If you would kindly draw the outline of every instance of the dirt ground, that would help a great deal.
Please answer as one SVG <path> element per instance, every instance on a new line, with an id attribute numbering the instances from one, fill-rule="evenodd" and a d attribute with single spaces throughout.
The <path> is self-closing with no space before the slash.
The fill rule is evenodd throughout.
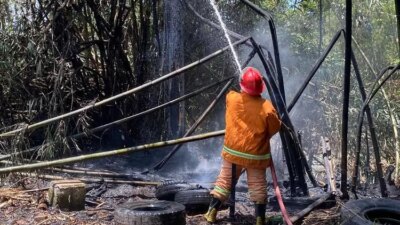
<path id="1" fill-rule="evenodd" d="M 113 212 L 115 208 L 127 201 L 129 199 L 135 200 L 154 199 L 155 187 L 149 186 L 114 185 L 89 185 L 86 201 L 85 210 L 72 212 L 65 212 L 49 206 L 47 202 L 46 197 L 48 182 L 35 178 L 24 178 L 14 183 L 10 183 L 0 189 L 0 225 L 71 225 L 110 225 L 115 224 Z M 247 225 L 254 224 L 253 208 L 251 204 L 247 202 L 238 202 L 236 205 L 236 219 L 232 222 L 228 220 L 228 210 L 223 210 L 219 212 L 217 225 Z M 310 215 L 305 218 L 302 224 L 306 225 L 327 224 L 337 224 L 338 214 L 338 208 L 337 206 L 326 209 L 321 209 L 313 211 Z M 201 214 L 187 215 L 187 225 L 203 225 L 207 224 L 204 220 Z M 279 212 L 267 212 L 267 215 L 272 216 L 279 214 Z"/>

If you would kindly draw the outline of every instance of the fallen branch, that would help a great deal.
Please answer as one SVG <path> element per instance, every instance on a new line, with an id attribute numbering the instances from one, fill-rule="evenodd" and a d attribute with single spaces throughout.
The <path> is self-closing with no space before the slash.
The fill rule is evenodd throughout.
<path id="1" fill-rule="evenodd" d="M 301 211 L 299 212 L 295 215 L 291 217 L 290 216 L 290 220 L 292 221 L 292 223 L 298 222 L 297 221 L 302 218 L 315 208 L 317 207 L 324 202 L 333 195 L 331 194 L 333 193 L 327 193 L 313 203 L 311 204 L 307 207 Z"/>

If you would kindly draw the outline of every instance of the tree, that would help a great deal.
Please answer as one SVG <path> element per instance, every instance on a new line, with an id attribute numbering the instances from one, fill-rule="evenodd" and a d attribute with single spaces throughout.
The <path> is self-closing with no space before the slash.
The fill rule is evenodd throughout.
<path id="1" fill-rule="evenodd" d="M 183 36 L 184 32 L 183 28 L 183 6 L 180 0 L 164 0 L 164 38 L 163 61 L 163 72 L 166 73 L 176 70 L 184 65 L 184 59 Z M 168 109 L 166 118 L 169 137 L 174 137 L 183 133 L 184 129 L 184 104 L 173 106 Z M 184 93 L 184 87 L 185 83 L 182 74 L 180 77 L 174 78 L 167 82 L 167 85 L 165 90 L 167 99 L 173 99 Z"/>

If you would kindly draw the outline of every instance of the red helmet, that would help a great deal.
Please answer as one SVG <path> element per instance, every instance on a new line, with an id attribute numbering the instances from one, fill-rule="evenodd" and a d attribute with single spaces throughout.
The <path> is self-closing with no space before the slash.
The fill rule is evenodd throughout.
<path id="1" fill-rule="evenodd" d="M 240 78 L 240 86 L 242 90 L 243 91 L 251 95 L 260 95 L 265 89 L 265 84 L 263 80 L 260 72 L 256 69 L 252 67 L 246 67 L 243 71 Z"/>

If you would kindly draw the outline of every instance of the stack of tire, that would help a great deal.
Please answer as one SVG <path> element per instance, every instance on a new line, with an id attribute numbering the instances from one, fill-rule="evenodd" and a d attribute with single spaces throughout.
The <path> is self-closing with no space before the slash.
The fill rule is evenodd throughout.
<path id="1" fill-rule="evenodd" d="M 129 201 L 118 207 L 114 213 L 114 220 L 116 224 L 123 225 L 186 225 L 186 213 L 190 214 L 197 213 L 204 213 L 207 209 L 211 198 L 208 190 L 196 185 L 189 184 L 184 181 L 166 181 L 157 187 L 155 194 L 158 200 L 136 201 Z"/>
<path id="2" fill-rule="evenodd" d="M 209 203 L 211 199 L 210 190 L 203 188 L 198 185 L 189 184 L 184 181 L 166 181 L 157 187 L 155 195 L 157 199 L 161 200 L 174 201 L 183 205 L 186 207 L 186 212 L 190 214 L 195 213 L 203 213 L 207 211 Z"/>

